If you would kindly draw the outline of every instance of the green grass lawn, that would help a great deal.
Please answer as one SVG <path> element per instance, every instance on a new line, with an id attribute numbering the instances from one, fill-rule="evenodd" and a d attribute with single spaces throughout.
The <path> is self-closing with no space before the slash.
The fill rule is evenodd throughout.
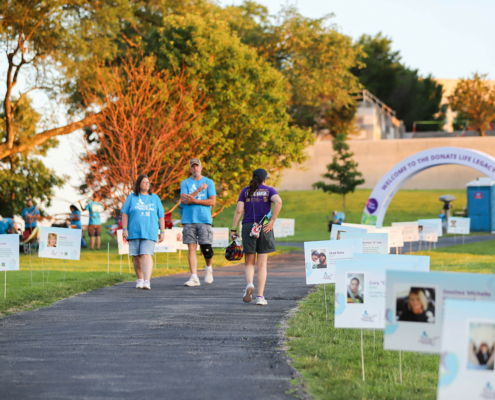
<path id="1" fill-rule="evenodd" d="M 132 264 L 128 259 L 127 255 L 122 256 L 122 274 L 121 270 L 121 258 L 118 252 L 117 243 L 106 232 L 102 232 L 102 245 L 100 251 L 83 249 L 80 261 L 68 260 L 40 259 L 34 254 L 31 259 L 28 255 L 21 254 L 20 261 L 20 270 L 7 272 L 7 286 L 6 299 L 4 295 L 5 272 L 0 272 L 0 316 L 20 311 L 34 309 L 47 306 L 58 300 L 73 296 L 77 294 L 127 281 L 135 281 Z M 168 258 L 166 253 L 156 253 L 156 263 L 152 277 L 184 272 L 188 272 L 187 252 L 181 251 L 181 260 L 178 253 L 169 253 Z M 220 249 L 215 249 L 214 268 L 230 265 L 234 265 L 240 262 L 228 262 Z M 278 252 L 272 255 L 299 249 L 291 247 L 279 246 Z M 107 244 L 110 244 L 110 260 L 108 264 Z M 202 256 L 198 252 L 198 261 Z"/>
<path id="2" fill-rule="evenodd" d="M 361 331 L 357 329 L 337 329 L 333 328 L 334 302 L 334 285 L 327 285 L 326 289 L 328 314 L 326 321 L 324 288 L 321 284 L 314 292 L 301 301 L 298 310 L 290 320 L 287 332 L 289 353 L 294 360 L 294 367 L 302 373 L 304 387 L 316 399 L 434 399 L 436 395 L 439 363 L 439 356 L 407 352 L 402 354 L 402 384 L 399 377 L 399 352 L 383 350 L 383 331 L 364 330 L 364 352 L 366 381 L 362 381 L 360 342 Z M 495 240 L 468 245 L 458 245 L 429 252 L 421 252 L 416 254 L 431 255 L 431 270 L 495 274 Z"/>
<path id="3" fill-rule="evenodd" d="M 280 218 L 295 218 L 295 236 L 286 238 L 279 238 L 278 241 L 298 241 L 325 240 L 329 238 L 329 233 L 327 227 L 327 216 L 331 216 L 334 210 L 342 211 L 342 196 L 316 191 L 281 191 L 280 195 L 283 201 L 283 205 Z M 389 226 L 392 222 L 401 221 L 415 221 L 422 218 L 436 218 L 444 204 L 437 199 L 444 194 L 451 194 L 456 196 L 456 200 L 452 203 L 454 209 L 462 209 L 466 204 L 466 190 L 400 190 L 395 196 L 388 208 L 384 221 L 384 226 Z M 358 189 L 352 194 L 346 196 L 347 211 L 346 218 L 348 223 L 360 223 L 363 209 L 372 190 Z M 235 206 L 231 206 L 218 215 L 214 220 L 215 226 L 231 227 Z"/>

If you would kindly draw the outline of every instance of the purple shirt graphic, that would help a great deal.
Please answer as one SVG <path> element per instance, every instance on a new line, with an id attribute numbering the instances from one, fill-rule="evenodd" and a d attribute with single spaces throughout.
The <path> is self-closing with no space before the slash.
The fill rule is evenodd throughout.
<path id="1" fill-rule="evenodd" d="M 245 203 L 244 217 L 242 221 L 243 224 L 258 222 L 271 211 L 271 196 L 278 194 L 274 188 L 263 185 L 260 185 L 259 187 L 250 198 L 247 198 L 249 187 L 244 187 L 239 196 L 238 200 Z"/>

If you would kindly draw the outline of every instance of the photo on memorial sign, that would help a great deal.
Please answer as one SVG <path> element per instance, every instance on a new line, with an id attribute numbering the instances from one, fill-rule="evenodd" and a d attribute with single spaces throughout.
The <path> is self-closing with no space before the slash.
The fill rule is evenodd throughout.
<path id="1" fill-rule="evenodd" d="M 466 368 L 469 370 L 494 371 L 494 362 L 495 356 L 494 352 L 495 346 L 495 324 L 492 322 L 472 321 L 468 321 L 467 326 L 468 333 L 467 338 L 467 363 Z"/>
<path id="2" fill-rule="evenodd" d="M 347 273 L 347 304 L 364 304 L 365 302 L 364 284 L 365 280 L 365 273 Z"/>
<path id="3" fill-rule="evenodd" d="M 55 233 L 49 233 L 48 236 L 48 242 L 47 247 L 57 247 L 57 234 Z"/>
<path id="4" fill-rule="evenodd" d="M 436 288 L 416 287 L 404 287 L 404 285 L 396 285 L 395 293 L 396 305 L 396 320 L 410 322 L 431 323 L 435 323 L 435 302 Z"/>
<path id="5" fill-rule="evenodd" d="M 325 249 L 312 249 L 311 252 L 311 257 L 312 269 L 317 269 L 328 268 L 327 259 L 327 250 Z"/>

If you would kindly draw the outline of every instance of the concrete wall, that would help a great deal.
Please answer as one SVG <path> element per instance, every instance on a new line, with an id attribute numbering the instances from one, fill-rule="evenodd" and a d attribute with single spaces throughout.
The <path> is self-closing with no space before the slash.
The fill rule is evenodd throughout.
<path id="1" fill-rule="evenodd" d="M 448 138 L 405 139 L 372 141 L 349 141 L 350 148 L 355 154 L 354 158 L 359 164 L 358 169 L 363 175 L 366 182 L 360 188 L 373 188 L 387 171 L 403 159 L 423 150 L 438 147 L 459 147 L 482 151 L 495 157 L 495 137 L 471 137 L 459 138 Z M 302 166 L 307 170 L 293 169 L 284 171 L 283 176 L 277 188 L 281 190 L 310 190 L 313 183 L 323 179 L 321 175 L 326 172 L 326 165 L 332 161 L 333 150 L 331 140 L 318 140 L 315 145 L 307 149 L 310 159 Z M 468 182 L 479 176 L 486 176 L 475 170 L 467 167 L 452 165 L 434 167 L 420 173 L 408 181 L 402 188 L 407 189 L 463 189 Z"/>

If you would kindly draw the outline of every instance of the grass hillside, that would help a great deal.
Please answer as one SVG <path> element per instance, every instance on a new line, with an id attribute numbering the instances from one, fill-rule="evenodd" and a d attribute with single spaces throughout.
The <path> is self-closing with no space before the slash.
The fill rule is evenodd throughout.
<path id="1" fill-rule="evenodd" d="M 327 227 L 327 216 L 331 216 L 334 210 L 342 211 L 342 196 L 322 192 L 323 191 L 283 191 L 279 193 L 283 201 L 283 207 L 279 218 L 295 218 L 295 236 L 278 240 L 280 241 L 299 241 L 324 240 L 329 238 Z M 396 221 L 412 221 L 422 218 L 436 218 L 444 204 L 437 199 L 442 195 L 449 193 L 457 197 L 453 204 L 454 209 L 462 209 L 466 204 L 466 190 L 401 190 L 396 194 L 388 208 L 383 225 L 387 226 Z M 363 189 L 346 196 L 347 212 L 347 223 L 359 223 L 366 203 L 372 191 Z M 231 206 L 214 219 L 215 226 L 222 226 L 231 227 L 235 206 Z"/>

